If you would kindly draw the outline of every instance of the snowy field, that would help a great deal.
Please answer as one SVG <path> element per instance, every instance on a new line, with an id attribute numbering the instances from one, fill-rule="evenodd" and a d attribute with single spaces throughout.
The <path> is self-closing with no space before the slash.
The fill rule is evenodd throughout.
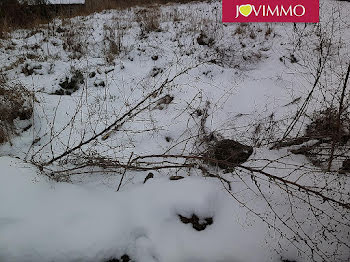
<path id="1" fill-rule="evenodd" d="M 348 173 L 338 173 L 341 163 L 348 155 L 344 154 L 333 162 L 329 172 L 306 155 L 294 153 L 300 148 L 319 142 L 312 140 L 288 146 L 276 146 L 276 142 L 283 138 L 302 137 L 315 111 L 337 102 L 350 56 L 350 2 L 320 0 L 321 24 L 221 24 L 221 2 L 203 2 L 106 11 L 88 16 L 54 21 L 33 30 L 18 30 L 0 41 L 0 76 L 8 86 L 23 86 L 30 94 L 27 102 L 33 106 L 33 115 L 25 120 L 16 119 L 10 140 L 0 145 L 0 262 L 43 261 L 60 261 L 213 262 L 259 262 L 350 261 L 350 179 Z M 213 165 L 206 152 L 222 139 L 231 139 L 254 148 L 248 160 L 232 168 L 222 168 L 223 163 Z M 297 112 L 303 113 L 291 127 Z"/>

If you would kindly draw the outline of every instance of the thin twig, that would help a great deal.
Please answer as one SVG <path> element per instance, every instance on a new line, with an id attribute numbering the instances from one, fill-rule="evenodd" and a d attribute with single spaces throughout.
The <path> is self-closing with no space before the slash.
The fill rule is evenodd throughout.
<path id="1" fill-rule="evenodd" d="M 123 180 L 124 178 L 129 165 L 130 165 L 131 160 L 133 155 L 133 151 L 130 155 L 129 159 L 126 166 L 125 165 L 124 171 L 121 178 L 118 186 L 117 190 L 118 192 L 120 188 Z"/>

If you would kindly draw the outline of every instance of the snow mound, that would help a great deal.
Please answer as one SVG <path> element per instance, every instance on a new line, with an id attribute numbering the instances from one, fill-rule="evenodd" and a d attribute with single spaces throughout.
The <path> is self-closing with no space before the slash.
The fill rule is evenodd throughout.
<path id="1" fill-rule="evenodd" d="M 135 185 L 132 189 L 123 192 L 105 191 L 64 183 L 55 183 L 39 174 L 35 168 L 17 159 L 6 157 L 0 157 L 0 180 L 0 261 L 105 261 L 113 257 L 120 257 L 124 254 L 128 254 L 132 260 L 143 261 L 266 261 L 271 259 L 267 249 L 263 247 L 264 233 L 263 228 L 245 228 L 240 224 L 237 209 L 216 184 L 197 178 L 188 178 L 177 181 L 162 179 L 153 179 L 144 184 Z M 183 224 L 179 218 L 178 214 L 189 217 L 194 214 L 200 217 L 213 217 L 213 224 L 200 232 L 193 229 L 192 224 Z"/>

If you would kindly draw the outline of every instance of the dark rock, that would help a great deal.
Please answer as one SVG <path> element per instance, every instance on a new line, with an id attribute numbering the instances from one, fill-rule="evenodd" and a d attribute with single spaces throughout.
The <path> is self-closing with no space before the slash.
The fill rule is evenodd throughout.
<path id="1" fill-rule="evenodd" d="M 92 78 L 96 76 L 96 72 L 90 72 L 89 74 L 89 78 Z"/>
<path id="2" fill-rule="evenodd" d="M 158 100 L 158 101 L 155 107 L 153 108 L 156 109 L 163 110 L 165 106 L 169 104 L 173 101 L 174 97 L 169 95 L 166 95 L 164 96 Z"/>
<path id="3" fill-rule="evenodd" d="M 23 110 L 19 111 L 19 119 L 22 120 L 27 120 L 31 118 L 32 114 L 32 110 Z"/>
<path id="4" fill-rule="evenodd" d="M 210 148 L 206 154 L 206 157 L 209 158 L 209 163 L 216 166 L 217 165 L 223 169 L 227 169 L 232 168 L 245 162 L 246 162 L 253 152 L 253 148 L 230 139 L 224 139 L 217 142 Z"/>
<path id="5" fill-rule="evenodd" d="M 64 95 L 64 90 L 63 89 L 59 89 L 55 91 L 54 94 L 59 95 Z"/>
<path id="6" fill-rule="evenodd" d="M 153 67 L 155 68 L 152 68 L 151 74 L 150 72 L 151 77 L 156 77 L 159 73 L 160 75 L 163 71 L 163 69 L 157 67 Z"/>
<path id="7" fill-rule="evenodd" d="M 120 257 L 120 259 L 115 258 L 111 258 L 105 261 L 108 262 L 127 262 L 131 261 L 130 257 L 126 254 L 124 254 L 124 255 Z"/>
<path id="8" fill-rule="evenodd" d="M 291 63 L 297 63 L 298 61 L 296 57 L 295 57 L 293 53 L 292 55 L 291 53 L 290 58 Z"/>
<path id="9" fill-rule="evenodd" d="M 39 70 L 42 69 L 42 65 L 38 64 L 35 65 L 26 63 L 25 64 L 22 68 L 22 72 L 25 76 L 29 76 L 35 73 L 35 70 Z"/>
<path id="10" fill-rule="evenodd" d="M 59 26 L 56 30 L 57 33 L 62 33 L 66 31 L 64 28 L 60 27 Z"/>
<path id="11" fill-rule="evenodd" d="M 125 255 L 122 256 L 121 259 L 122 262 L 126 262 L 131 261 L 131 260 L 129 256 L 125 254 Z"/>
<path id="12" fill-rule="evenodd" d="M 105 82 L 102 80 L 97 80 L 96 82 L 95 80 L 94 86 L 97 87 L 105 87 Z"/>
<path id="13" fill-rule="evenodd" d="M 157 104 L 159 105 L 162 104 L 169 104 L 173 101 L 174 97 L 169 95 L 165 95 L 164 97 L 160 98 Z"/>
<path id="14" fill-rule="evenodd" d="M 201 32 L 197 39 L 197 43 L 200 45 L 203 45 L 210 46 L 214 43 L 214 39 L 210 38 L 203 32 Z"/>
<path id="15" fill-rule="evenodd" d="M 158 60 L 158 55 L 154 55 L 150 58 L 154 61 Z"/>
<path id="16" fill-rule="evenodd" d="M 148 180 L 152 178 L 154 178 L 154 174 L 150 172 L 149 174 L 148 172 L 148 174 L 144 180 L 143 184 L 144 182 L 144 185 L 147 181 Z"/>
<path id="17" fill-rule="evenodd" d="M 198 117 L 202 116 L 203 115 L 203 111 L 200 109 L 196 109 L 195 112 Z"/>
<path id="18" fill-rule="evenodd" d="M 56 89 L 55 94 L 61 95 L 65 94 L 66 95 L 70 95 L 79 89 L 80 85 L 84 83 L 84 77 L 82 73 L 78 70 L 76 70 L 71 78 L 66 77 L 64 81 L 60 81 L 62 82 L 58 84 L 61 88 L 61 90 L 57 90 Z"/>
<path id="19" fill-rule="evenodd" d="M 292 260 L 281 258 L 281 261 L 284 262 L 298 262 L 296 260 Z"/>
<path id="20" fill-rule="evenodd" d="M 213 218 L 211 217 L 204 218 L 201 222 L 198 216 L 194 214 L 189 218 L 186 217 L 179 214 L 178 213 L 179 219 L 180 219 L 182 223 L 187 224 L 191 223 L 193 228 L 198 231 L 200 231 L 205 230 L 208 225 L 212 225 L 213 223 Z"/>
<path id="21" fill-rule="evenodd" d="M 204 219 L 206 221 L 207 225 L 212 225 L 213 223 L 213 218 L 212 217 L 209 217 Z"/>
<path id="22" fill-rule="evenodd" d="M 339 171 L 341 173 L 345 173 L 350 172 L 350 159 L 347 159 L 343 161 L 342 166 Z"/>
<path id="23" fill-rule="evenodd" d="M 185 178 L 182 176 L 170 176 L 169 179 L 172 180 L 179 180 Z"/>

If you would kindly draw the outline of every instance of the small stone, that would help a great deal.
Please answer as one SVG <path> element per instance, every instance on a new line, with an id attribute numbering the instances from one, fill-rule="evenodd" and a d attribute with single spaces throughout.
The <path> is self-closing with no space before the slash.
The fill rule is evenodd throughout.
<path id="1" fill-rule="evenodd" d="M 203 45 L 210 46 L 214 43 L 214 39 L 210 38 L 203 32 L 201 32 L 197 39 L 197 43 L 200 45 Z"/>
<path id="2" fill-rule="evenodd" d="M 344 173 L 342 174 L 350 172 L 350 159 L 347 159 L 343 161 L 342 166 L 339 170 L 339 173 Z"/>
<path id="3" fill-rule="evenodd" d="M 163 69 L 157 67 L 153 67 L 155 68 L 152 68 L 151 74 L 150 72 L 151 77 L 155 77 L 159 74 L 163 73 Z"/>
<path id="4" fill-rule="evenodd" d="M 205 230 L 208 225 L 212 225 L 213 223 L 213 218 L 211 217 L 204 218 L 201 223 L 199 217 L 195 214 L 194 214 L 189 218 L 186 217 L 179 214 L 178 215 L 178 216 L 182 223 L 187 224 L 191 223 L 193 228 L 198 231 L 200 231 Z"/>
<path id="5" fill-rule="evenodd" d="M 230 139 L 224 139 L 217 142 L 210 148 L 206 154 L 206 157 L 208 157 L 210 164 L 217 166 L 223 169 L 230 169 L 247 161 L 253 152 L 253 148 Z"/>
<path id="6" fill-rule="evenodd" d="M 144 180 L 143 184 L 144 182 L 144 185 L 147 181 L 148 180 L 152 178 L 154 178 L 154 174 L 150 172 L 149 174 L 148 172 L 148 174 Z"/>
<path id="7" fill-rule="evenodd" d="M 179 180 L 185 178 L 182 176 L 170 176 L 169 179 L 172 180 Z"/>

